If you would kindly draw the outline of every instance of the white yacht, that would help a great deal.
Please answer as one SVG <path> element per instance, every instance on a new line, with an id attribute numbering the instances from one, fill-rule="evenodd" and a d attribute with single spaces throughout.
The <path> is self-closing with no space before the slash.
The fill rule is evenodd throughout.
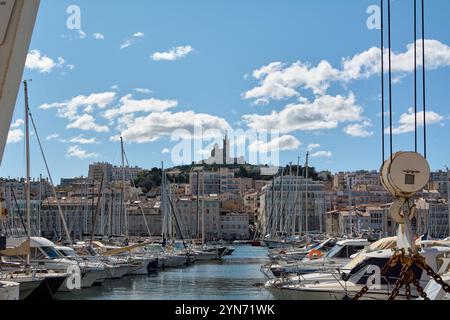
<path id="1" fill-rule="evenodd" d="M 424 290 L 430 300 L 445 300 L 450 301 L 450 293 L 446 292 L 442 286 L 433 279 L 432 278 L 427 285 Z M 450 254 L 445 257 L 441 257 L 442 264 L 440 269 L 438 272 L 445 284 L 450 285 Z M 423 298 L 419 296 L 418 300 L 423 300 Z M 450 241 L 446 239 L 447 244 Z"/>
<path id="2" fill-rule="evenodd" d="M 336 239 L 330 238 L 323 241 L 315 241 L 312 243 L 301 248 L 295 248 L 273 249 L 269 251 L 269 257 L 273 260 L 296 261 L 301 260 L 306 257 L 307 254 L 312 250 L 318 250 L 324 253 L 328 252 L 336 243 Z"/>
<path id="3" fill-rule="evenodd" d="M 188 257 L 187 253 L 182 251 L 178 253 L 179 252 L 166 252 L 161 244 L 151 244 L 144 247 L 140 248 L 141 252 L 145 252 L 155 256 L 158 258 L 158 266 L 163 269 L 165 268 L 169 268 L 182 267 L 186 265 L 188 261 Z"/>
<path id="4" fill-rule="evenodd" d="M 19 300 L 19 283 L 7 281 L 0 281 L 0 301 L 13 300 Z"/>
<path id="5" fill-rule="evenodd" d="M 81 274 L 81 288 L 89 288 L 95 284 L 100 284 L 104 282 L 108 275 L 106 268 L 104 263 L 100 262 L 95 262 L 84 259 L 78 256 L 73 248 L 61 246 L 55 246 L 56 250 L 63 256 L 68 259 L 77 262 L 80 268 Z"/>
<path id="6" fill-rule="evenodd" d="M 7 279 L 19 283 L 20 287 L 19 298 L 21 300 L 51 300 L 65 281 L 69 274 L 50 272 L 47 270 L 41 269 L 32 269 L 28 271 L 22 270 L 11 271 L 7 272 Z"/>
<path id="7" fill-rule="evenodd" d="M 129 271 L 129 263 L 116 259 L 112 257 L 104 257 L 91 246 L 84 242 L 79 242 L 72 246 L 77 254 L 84 259 L 96 263 L 103 263 L 106 269 L 106 279 L 119 279 L 126 275 Z"/>
<path id="8" fill-rule="evenodd" d="M 67 274 L 69 270 L 79 268 L 78 262 L 70 260 L 60 254 L 54 243 L 44 238 L 38 237 L 30 237 L 30 261 L 33 268 L 39 269 L 43 268 L 47 270 L 66 275 L 64 283 L 59 287 L 59 291 L 73 291 L 67 283 L 68 279 Z M 11 238 L 7 240 L 10 246 L 17 247 L 27 239 L 22 238 Z M 23 257 L 9 257 L 10 261 L 17 262 L 24 262 Z"/>
<path id="9" fill-rule="evenodd" d="M 315 272 L 320 270 L 325 271 L 331 269 L 335 269 L 343 266 L 351 260 L 353 256 L 370 244 L 368 240 L 364 239 L 348 239 L 337 242 L 328 253 L 321 253 L 320 248 L 310 250 L 308 254 L 299 262 L 277 264 L 270 266 L 270 270 L 275 277 L 279 277 L 284 275 L 295 274 L 300 275 Z"/>
<path id="10" fill-rule="evenodd" d="M 25 273 L 23 270 L 19 269 L 15 271 L 6 271 L 4 275 L 0 277 L 6 280 L 18 283 L 19 285 L 19 300 L 25 300 L 44 282 L 45 278 L 38 278 L 34 273 L 33 275 Z"/>
<path id="11" fill-rule="evenodd" d="M 387 249 L 373 252 L 362 252 L 349 263 L 340 270 L 327 273 L 315 273 L 298 277 L 299 282 L 295 283 L 295 279 L 291 279 L 290 283 L 275 285 L 269 282 L 266 284 L 266 288 L 278 299 L 285 300 L 343 300 L 347 298 L 355 296 L 374 276 L 374 272 L 380 271 L 386 264 L 392 255 L 392 250 Z M 377 286 L 371 286 L 368 292 L 361 299 L 366 299 L 385 300 L 394 287 L 401 270 L 401 265 L 397 264 L 394 268 L 391 268 L 385 277 L 380 277 L 381 283 Z M 420 254 L 425 258 L 428 265 L 435 270 L 439 269 L 438 265 L 440 258 L 450 252 L 450 247 L 427 247 L 421 249 Z M 423 288 L 428 283 L 429 279 L 428 275 L 419 268 L 414 266 L 413 271 Z M 411 286 L 412 297 L 418 297 L 417 291 Z M 404 293 L 402 289 L 397 299 L 405 299 Z"/>

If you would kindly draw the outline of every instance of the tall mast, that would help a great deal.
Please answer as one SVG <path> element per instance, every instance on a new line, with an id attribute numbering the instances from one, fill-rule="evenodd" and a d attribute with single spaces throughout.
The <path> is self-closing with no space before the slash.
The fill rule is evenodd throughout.
<path id="1" fill-rule="evenodd" d="M 22 83 L 24 84 L 25 104 L 25 126 L 26 148 L 26 179 L 25 183 L 26 205 L 26 218 L 27 224 L 26 222 L 27 232 L 27 240 L 30 241 L 31 237 L 31 205 L 30 182 L 30 150 L 29 127 L 29 112 L 28 89 L 28 84 L 26 80 Z M 31 265 L 30 264 L 30 254 L 28 251 L 27 258 L 27 266 Z"/>
<path id="2" fill-rule="evenodd" d="M 196 176 L 197 188 L 196 192 L 197 196 L 196 203 L 196 211 L 197 217 L 196 215 L 197 223 L 196 230 L 197 235 L 196 236 L 198 240 L 200 237 L 200 218 L 199 197 L 200 193 L 199 188 L 200 190 L 199 177 L 199 172 L 197 169 Z"/>
<path id="3" fill-rule="evenodd" d="M 352 188 L 350 184 L 349 195 L 349 209 L 348 207 L 349 213 L 349 227 L 350 235 L 352 238 L 353 232 L 353 227 L 352 206 L 353 202 L 352 197 Z"/>
<path id="4" fill-rule="evenodd" d="M 309 158 L 309 152 L 307 152 L 306 157 L 306 163 L 305 167 L 306 171 L 305 177 L 306 175 L 306 185 L 305 192 L 306 190 L 305 199 L 305 234 L 308 234 L 309 230 L 309 219 L 308 215 L 309 215 L 308 209 L 309 211 L 308 196 L 308 188 L 309 166 L 309 162 L 308 164 Z"/>
<path id="5" fill-rule="evenodd" d="M 450 237 L 450 172 L 447 166 L 446 165 L 447 177 L 447 195 L 448 213 L 448 235 L 446 236 Z"/>
<path id="6" fill-rule="evenodd" d="M 41 237 L 41 211 L 42 193 L 42 174 L 40 174 L 39 187 L 39 202 L 38 215 L 37 220 L 38 228 L 38 232 L 37 236 L 40 237 Z"/>
<path id="7" fill-rule="evenodd" d="M 124 153 L 123 138 L 122 136 L 120 137 L 121 143 L 121 149 L 122 169 L 122 202 L 123 212 L 125 231 L 125 236 L 128 237 L 128 220 L 126 207 L 125 202 L 125 164 Z"/>
<path id="8" fill-rule="evenodd" d="M 203 196 L 202 203 L 202 248 L 205 244 L 205 217 L 204 202 L 204 198 Z"/>
<path id="9" fill-rule="evenodd" d="M 295 195 L 294 214 L 294 236 L 296 232 L 296 226 L 298 222 L 299 228 L 299 236 L 300 234 L 300 216 L 301 215 L 296 213 L 298 212 L 299 214 L 298 206 L 298 189 L 300 181 L 299 178 L 299 169 L 300 161 L 300 157 L 299 155 L 297 163 L 296 176 L 296 188 Z M 298 221 L 297 219 L 297 215 L 298 215 Z"/>
<path id="10" fill-rule="evenodd" d="M 269 232 L 265 232 L 270 235 L 273 240 L 274 237 L 273 232 L 275 228 L 275 221 L 273 213 L 275 208 L 275 181 L 276 177 L 274 176 L 272 180 L 271 200 L 271 207 L 270 214 L 268 218 L 267 224 L 269 228 Z M 269 224 L 270 222 L 270 226 Z"/>
<path id="11" fill-rule="evenodd" d="M 161 162 L 161 188 L 160 186 L 161 192 L 161 204 L 160 206 L 161 214 L 163 218 L 163 222 L 162 233 L 163 239 L 167 238 L 168 233 L 167 226 L 167 217 L 165 203 L 165 199 L 164 172 L 164 162 Z"/>
<path id="12" fill-rule="evenodd" d="M 280 199 L 280 210 L 277 221 L 277 229 L 276 231 L 278 236 L 278 232 L 280 232 L 280 237 L 281 235 L 282 230 L 282 226 L 284 207 L 284 202 L 283 204 L 284 198 L 284 186 L 283 182 L 284 172 L 284 167 L 281 174 Z"/>

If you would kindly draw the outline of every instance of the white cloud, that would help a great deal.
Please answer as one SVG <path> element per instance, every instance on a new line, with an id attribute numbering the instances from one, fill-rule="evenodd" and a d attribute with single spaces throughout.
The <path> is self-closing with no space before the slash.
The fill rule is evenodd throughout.
<path id="1" fill-rule="evenodd" d="M 133 90 L 139 93 L 146 94 L 151 94 L 152 92 L 151 90 L 144 88 L 136 88 Z"/>
<path id="2" fill-rule="evenodd" d="M 121 44 L 120 49 L 124 49 L 129 47 L 134 43 L 133 39 L 129 39 L 125 41 Z"/>
<path id="3" fill-rule="evenodd" d="M 393 134 L 400 134 L 404 133 L 413 132 L 415 128 L 415 122 L 414 111 L 410 108 L 407 113 L 401 114 L 399 122 L 399 126 L 393 129 Z M 426 121 L 428 125 L 439 123 L 444 119 L 442 116 L 432 111 L 426 111 Z M 417 113 L 417 121 L 418 127 L 423 127 L 423 111 Z M 389 133 L 390 129 L 386 129 L 386 133 Z"/>
<path id="4" fill-rule="evenodd" d="M 369 121 L 363 121 L 362 123 L 352 124 L 348 125 L 344 130 L 345 133 L 353 137 L 359 137 L 364 138 L 373 136 L 374 132 L 372 131 L 367 130 L 368 127 L 372 127 L 372 123 Z"/>
<path id="5" fill-rule="evenodd" d="M 334 68 L 328 61 L 322 61 L 316 66 L 299 61 L 287 66 L 280 62 L 273 62 L 253 72 L 253 78 L 259 81 L 259 85 L 242 94 L 243 99 L 254 99 L 256 104 L 266 104 L 271 100 L 281 100 L 300 96 L 299 88 L 312 90 L 315 95 L 324 95 L 332 82 L 338 82 L 345 83 L 349 81 L 362 79 L 381 74 L 380 64 L 381 56 L 381 48 L 373 47 L 365 51 L 357 54 L 352 57 L 343 58 L 341 68 Z M 425 40 L 426 68 L 432 70 L 450 66 L 450 47 L 437 40 Z M 402 78 L 402 74 L 414 71 L 414 56 L 413 43 L 407 45 L 406 51 L 398 53 L 392 52 L 392 70 L 394 74 L 394 81 L 399 82 Z M 417 40 L 418 55 L 417 60 L 419 69 L 422 65 L 422 40 Z M 389 50 L 385 49 L 385 70 L 388 71 L 388 58 Z"/>
<path id="6" fill-rule="evenodd" d="M 166 154 L 170 153 L 170 150 L 168 148 L 164 148 L 164 150 L 163 148 L 161 152 L 162 154 Z"/>
<path id="7" fill-rule="evenodd" d="M 138 143 L 144 143 L 156 141 L 164 137 L 179 137 L 184 139 L 197 138 L 202 137 L 206 139 L 222 135 L 225 130 L 231 130 L 231 128 L 225 120 L 208 114 L 197 114 L 191 110 L 186 112 L 173 113 L 169 112 L 154 112 L 142 117 L 135 117 L 130 114 L 119 119 L 121 132 L 123 137 L 126 141 Z M 110 137 L 112 141 L 118 141 L 119 136 Z M 201 129 L 203 127 L 203 136 Z"/>
<path id="8" fill-rule="evenodd" d="M 99 154 L 95 153 L 89 153 L 85 150 L 84 150 L 77 145 L 69 147 L 66 153 L 66 157 L 69 158 L 77 158 L 81 160 L 83 160 L 89 158 L 94 158 L 99 156 Z"/>
<path id="9" fill-rule="evenodd" d="M 273 62 L 266 66 L 264 66 L 259 69 L 254 71 L 253 73 L 253 77 L 256 79 L 261 79 L 262 76 L 268 75 L 274 72 L 279 71 L 283 68 L 283 63 L 281 62 Z"/>
<path id="10" fill-rule="evenodd" d="M 343 59 L 343 64 L 342 79 L 347 80 L 366 78 L 380 73 L 381 69 L 380 65 L 381 61 L 381 52 L 380 48 L 373 47 L 365 51 L 358 54 L 351 58 L 347 58 Z M 434 70 L 442 67 L 446 67 L 450 66 L 450 47 L 437 40 L 425 40 L 425 48 L 426 66 L 428 70 Z M 406 48 L 406 51 L 399 53 L 392 52 L 392 71 L 398 73 L 410 73 L 414 71 L 414 43 L 409 43 Z M 417 40 L 417 59 L 418 67 L 422 68 L 422 40 Z M 385 67 L 386 73 L 388 70 L 388 64 L 389 50 L 385 48 L 384 55 Z"/>
<path id="11" fill-rule="evenodd" d="M 289 104 L 280 112 L 274 111 L 269 115 L 260 115 L 256 114 L 243 116 L 244 120 L 250 128 L 259 131 L 279 130 L 282 134 L 297 131 L 313 131 L 325 129 L 334 129 L 340 124 L 338 123 L 360 121 L 363 112 L 363 108 L 356 104 L 354 95 L 350 93 L 348 97 L 342 96 L 329 96 L 327 95 L 318 97 L 315 101 L 296 104 Z"/>
<path id="12" fill-rule="evenodd" d="M 78 112 L 79 108 L 83 107 L 96 106 L 101 109 L 103 109 L 107 106 L 114 100 L 116 96 L 116 92 L 105 92 L 101 93 L 95 93 L 88 96 L 80 95 L 72 98 L 71 100 L 60 103 L 45 104 L 38 107 L 43 110 L 56 109 L 58 110 L 58 116 L 63 118 L 67 118 L 72 120 L 78 118 Z"/>
<path id="13" fill-rule="evenodd" d="M 120 103 L 118 108 L 110 109 L 106 111 L 103 115 L 105 118 L 110 120 L 120 115 L 124 115 L 139 112 L 162 112 L 175 107 L 179 104 L 176 100 L 161 100 L 152 98 L 139 100 L 133 98 L 132 94 L 128 94 L 120 99 Z"/>
<path id="14" fill-rule="evenodd" d="M 133 37 L 140 38 L 144 37 L 146 35 L 142 32 L 137 32 L 133 34 Z"/>
<path id="15" fill-rule="evenodd" d="M 102 126 L 95 123 L 95 119 L 92 115 L 84 114 L 71 123 L 65 128 L 70 129 L 79 129 L 85 131 L 95 131 L 100 133 L 101 132 L 109 132 L 109 128 L 106 126 Z"/>
<path id="16" fill-rule="evenodd" d="M 24 133 L 22 129 L 13 129 L 9 131 L 7 140 L 7 144 L 11 144 L 21 142 L 24 137 Z"/>
<path id="17" fill-rule="evenodd" d="M 172 48 L 170 51 L 166 52 L 156 52 L 150 57 L 155 61 L 163 61 L 161 60 L 170 61 L 174 61 L 178 59 L 182 58 L 186 56 L 194 50 L 191 46 L 178 46 L 180 47 Z"/>
<path id="18" fill-rule="evenodd" d="M 28 53 L 26 61 L 26 68 L 32 70 L 36 70 L 41 73 L 49 73 L 57 66 L 56 62 L 52 59 L 45 55 L 41 55 L 40 51 L 38 50 L 32 50 Z"/>
<path id="19" fill-rule="evenodd" d="M 137 32 L 133 34 L 131 38 L 127 39 L 121 44 L 120 49 L 124 49 L 127 48 L 131 46 L 139 40 L 145 36 L 146 35 L 142 32 Z"/>
<path id="20" fill-rule="evenodd" d="M 283 135 L 285 136 L 278 137 L 268 142 L 260 141 L 255 141 L 249 145 L 249 152 L 260 152 L 264 153 L 271 152 L 291 150 L 295 150 L 299 148 L 301 144 L 299 140 L 294 137 L 290 135 Z"/>
<path id="21" fill-rule="evenodd" d="M 85 32 L 81 30 L 78 30 L 78 34 L 81 39 L 85 39 L 87 36 Z"/>
<path id="22" fill-rule="evenodd" d="M 101 33 L 93 33 L 92 36 L 94 39 L 99 40 L 104 40 L 105 38 L 105 36 Z"/>
<path id="23" fill-rule="evenodd" d="M 331 80 L 335 80 L 339 78 L 339 71 L 335 69 L 326 61 L 321 61 L 318 65 L 314 67 L 308 64 L 298 61 L 287 67 L 283 64 L 279 62 L 272 63 L 253 72 L 253 76 L 260 81 L 260 85 L 246 92 L 241 96 L 245 99 L 259 99 L 258 102 L 267 102 L 267 99 L 280 100 L 301 95 L 296 89 L 302 87 L 310 89 L 316 94 L 324 94 Z"/>
<path id="24" fill-rule="evenodd" d="M 96 139 L 97 138 L 86 138 L 82 135 L 79 135 L 79 136 L 72 138 L 72 139 L 68 141 L 72 143 L 83 144 L 96 144 L 98 143 Z"/>
<path id="25" fill-rule="evenodd" d="M 11 123 L 11 128 L 18 128 L 24 125 L 24 120 L 22 119 L 17 119 L 12 125 Z"/>
<path id="26" fill-rule="evenodd" d="M 307 148 L 307 151 L 312 151 L 316 149 L 321 147 L 321 145 L 319 144 L 309 144 Z"/>
<path id="27" fill-rule="evenodd" d="M 59 138 L 59 134 L 58 134 L 54 133 L 56 134 L 51 134 L 46 137 L 46 140 L 51 141 L 49 140 L 54 140 Z"/>
<path id="28" fill-rule="evenodd" d="M 64 58 L 58 57 L 56 61 L 46 55 L 42 55 L 40 51 L 35 49 L 30 51 L 27 56 L 25 67 L 28 69 L 37 71 L 41 73 L 48 73 L 52 72 L 55 67 L 61 68 L 66 67 L 71 70 L 72 70 L 76 67 L 72 64 L 66 65 Z"/>
<path id="29" fill-rule="evenodd" d="M 328 151 L 318 151 L 314 153 L 309 156 L 313 158 L 321 157 L 328 158 L 332 157 L 332 152 Z"/>

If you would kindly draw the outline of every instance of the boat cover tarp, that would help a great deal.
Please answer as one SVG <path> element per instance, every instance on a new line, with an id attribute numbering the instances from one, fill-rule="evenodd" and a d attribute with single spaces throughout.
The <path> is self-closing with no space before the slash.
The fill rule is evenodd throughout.
<path id="1" fill-rule="evenodd" d="M 13 247 L 9 247 L 5 250 L 1 251 L 0 252 L 1 255 L 10 257 L 17 256 L 27 256 L 30 252 L 30 241 L 27 239 L 17 246 Z"/>
<path id="2" fill-rule="evenodd" d="M 132 251 L 134 249 L 146 246 L 152 243 L 148 242 L 146 243 L 136 244 L 124 247 L 122 247 L 110 250 L 103 253 L 103 255 L 108 256 L 116 255 Z"/>

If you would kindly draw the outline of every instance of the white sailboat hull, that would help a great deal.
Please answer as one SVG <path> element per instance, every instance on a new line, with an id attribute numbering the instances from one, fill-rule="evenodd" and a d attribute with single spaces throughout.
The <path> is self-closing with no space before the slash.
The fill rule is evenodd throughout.
<path id="1" fill-rule="evenodd" d="M 165 258 L 162 263 L 161 267 L 164 268 L 171 268 L 180 267 L 184 266 L 187 262 L 187 257 L 185 256 L 171 255 L 167 255 L 163 258 Z"/>
<path id="2" fill-rule="evenodd" d="M 18 283 L 12 282 L 7 282 L 1 281 L 0 284 L 0 301 L 13 300 L 19 300 L 20 286 Z"/>
<path id="3" fill-rule="evenodd" d="M 115 266 L 108 266 L 108 278 L 111 279 L 119 279 L 126 275 L 127 274 L 129 270 L 128 266 L 124 265 L 119 265 Z"/>

